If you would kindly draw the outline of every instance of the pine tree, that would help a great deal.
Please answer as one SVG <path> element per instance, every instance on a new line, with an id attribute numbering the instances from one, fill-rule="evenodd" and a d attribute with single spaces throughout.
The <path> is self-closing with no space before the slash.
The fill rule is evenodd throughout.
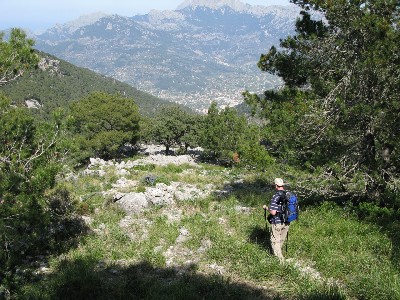
<path id="1" fill-rule="evenodd" d="M 27 39 L 25 32 L 20 29 L 15 28 L 11 30 L 10 37 L 8 42 L 3 41 L 4 33 L 0 33 L 0 87 L 18 78 L 23 75 L 25 71 L 37 65 L 39 58 L 33 51 L 34 41 L 31 39 Z"/>
<path id="2" fill-rule="evenodd" d="M 284 124 L 288 128 L 285 136 L 291 136 L 290 129 L 295 127 L 297 138 L 294 145 L 288 145 L 299 163 L 308 166 L 311 171 L 322 167 L 321 178 L 329 183 L 328 192 L 331 196 L 345 196 L 351 195 L 377 201 L 381 201 L 397 183 L 400 165 L 400 104 L 400 58 L 398 47 L 400 23 L 399 19 L 400 5 L 397 0 L 357 1 L 298 1 L 291 1 L 303 7 L 302 16 L 296 23 L 296 34 L 281 41 L 280 48 L 272 47 L 268 53 L 261 55 L 259 66 L 261 70 L 281 76 L 286 86 L 280 91 L 270 91 L 265 93 L 265 97 L 247 96 L 248 102 L 257 105 L 263 109 L 265 117 L 272 121 L 271 127 Z M 284 119 L 284 123 L 270 115 L 288 114 L 288 102 L 296 102 L 297 107 L 304 107 L 294 120 Z"/>

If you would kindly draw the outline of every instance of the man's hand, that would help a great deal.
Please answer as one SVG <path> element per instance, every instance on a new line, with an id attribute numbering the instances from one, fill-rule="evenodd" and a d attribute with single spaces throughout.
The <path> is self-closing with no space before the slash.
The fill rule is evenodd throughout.
<path id="1" fill-rule="evenodd" d="M 265 210 L 269 210 L 268 209 L 267 205 L 263 205 L 263 209 Z"/>

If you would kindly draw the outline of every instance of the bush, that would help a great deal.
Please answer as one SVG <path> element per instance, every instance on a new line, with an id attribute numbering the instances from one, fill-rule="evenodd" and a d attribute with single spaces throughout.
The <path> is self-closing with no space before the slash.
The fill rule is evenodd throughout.
<path id="1" fill-rule="evenodd" d="M 68 192 L 65 189 L 61 188 L 55 190 L 42 201 L 25 196 L 24 199 L 18 199 L 18 203 L 24 203 L 24 206 L 18 206 L 6 204 L 1 206 L 1 211 L 2 215 L 8 212 L 8 218 L 0 218 L 1 222 L 2 235 L 1 238 L 2 246 L 0 250 L 0 261 L 2 266 L 0 269 L 0 278 L 4 278 L 4 282 L 0 282 L 6 290 L 12 291 L 17 289 L 21 280 L 30 280 L 33 269 L 24 273 L 22 278 L 20 273 L 14 271 L 23 268 L 29 268 L 33 261 L 41 260 L 49 254 L 57 254 L 63 252 L 76 245 L 77 239 L 81 233 L 86 232 L 86 227 L 82 219 L 75 213 L 76 209 L 76 203 L 72 201 Z"/>
<path id="2" fill-rule="evenodd" d="M 146 175 L 142 180 L 142 184 L 145 186 L 154 186 L 158 183 L 163 183 L 167 185 L 171 184 L 170 183 L 170 180 L 164 176 L 156 176 L 149 174 L 151 175 Z"/>
<path id="3" fill-rule="evenodd" d="M 82 221 L 74 215 L 75 205 L 65 190 L 59 190 L 49 193 L 56 183 L 56 176 L 61 167 L 59 155 L 61 150 L 57 144 L 59 139 L 60 123 L 40 122 L 32 117 L 27 109 L 11 106 L 8 100 L 0 96 L 0 221 L 0 278 L 8 278 L 5 284 L 12 288 L 15 274 L 12 272 L 18 264 L 26 263 L 28 257 L 43 256 L 52 251 L 62 251 L 69 247 L 74 239 L 82 230 Z"/>

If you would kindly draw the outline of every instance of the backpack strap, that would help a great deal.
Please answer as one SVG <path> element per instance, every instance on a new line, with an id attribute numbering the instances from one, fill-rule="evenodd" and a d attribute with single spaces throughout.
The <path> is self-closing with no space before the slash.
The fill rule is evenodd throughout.
<path id="1" fill-rule="evenodd" d="M 285 199 L 287 191 L 285 190 L 279 190 L 278 193 L 280 197 L 279 200 L 280 203 L 282 203 Z"/>
<path id="2" fill-rule="evenodd" d="M 280 210 L 282 211 L 277 211 L 276 215 L 278 216 L 282 223 L 284 223 L 283 205 L 285 200 L 286 200 L 286 195 L 287 191 L 285 190 L 279 190 L 278 193 L 280 196 L 279 200 Z"/>

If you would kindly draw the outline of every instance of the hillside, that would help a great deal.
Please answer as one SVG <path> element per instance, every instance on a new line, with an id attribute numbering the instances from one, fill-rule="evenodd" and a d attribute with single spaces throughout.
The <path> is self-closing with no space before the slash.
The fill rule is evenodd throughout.
<path id="1" fill-rule="evenodd" d="M 40 114 L 47 115 L 56 108 L 61 107 L 67 107 L 69 102 L 80 99 L 94 91 L 100 91 L 112 94 L 119 93 L 127 97 L 133 98 L 139 107 L 141 114 L 151 116 L 155 114 L 162 106 L 173 104 L 171 102 L 158 98 L 117 80 L 97 73 L 88 69 L 75 66 L 72 64 L 48 54 L 41 52 L 40 55 L 42 58 L 37 69 L 25 75 L 16 81 L 2 87 L 2 91 L 12 100 L 16 103 L 22 104 L 39 109 Z"/>
<path id="2" fill-rule="evenodd" d="M 242 93 L 245 89 L 259 93 L 282 84 L 278 77 L 261 72 L 257 67 L 257 63 L 262 53 L 266 53 L 272 45 L 278 45 L 280 39 L 294 33 L 294 24 L 300 9 L 296 6 L 256 6 L 246 5 L 239 1 L 202 1 L 186 1 L 174 11 L 162 11 L 152 10 L 149 14 L 126 17 L 117 15 L 107 16 L 97 16 L 89 22 L 72 22 L 56 26 L 39 35 L 32 37 L 37 41 L 36 45 L 37 49 L 53 54 L 78 66 L 84 67 L 117 79 L 157 96 L 203 111 L 209 107 L 211 101 L 217 100 L 220 105 L 236 105 L 243 101 Z"/>
<path id="3" fill-rule="evenodd" d="M 316 299 L 399 299 L 398 272 L 398 245 L 396 238 L 398 225 L 390 223 L 380 226 L 375 219 L 371 222 L 359 220 L 354 206 L 341 207 L 333 203 L 307 205 L 302 197 L 300 219 L 292 223 L 285 253 L 286 260 L 281 264 L 270 252 L 268 231 L 265 227 L 262 206 L 273 193 L 272 181 L 275 171 L 271 169 L 261 174 L 247 170 L 222 167 L 199 162 L 198 152 L 177 156 L 164 156 L 162 148 L 143 145 L 139 157 L 121 162 L 92 159 L 87 169 L 76 172 L 65 170 L 61 185 L 70 189 L 73 199 L 79 199 L 80 212 L 87 228 L 87 234 L 82 236 L 77 246 L 60 255 L 55 255 L 47 260 L 44 256 L 32 257 L 28 268 L 21 268 L 21 277 L 31 278 L 31 284 L 17 287 L 25 299 L 238 299 L 279 300 Z M 292 182 L 291 190 L 296 190 L 296 182 Z"/>

